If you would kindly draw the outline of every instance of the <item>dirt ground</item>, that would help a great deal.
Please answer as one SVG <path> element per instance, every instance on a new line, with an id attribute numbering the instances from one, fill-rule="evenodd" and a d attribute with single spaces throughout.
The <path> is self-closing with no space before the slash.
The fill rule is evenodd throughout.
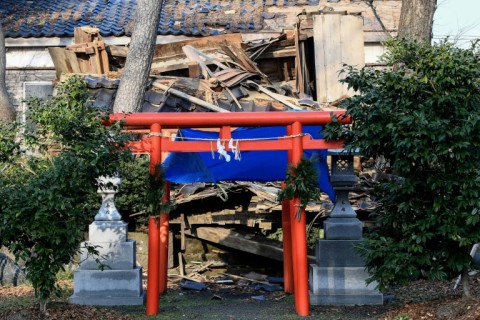
<path id="1" fill-rule="evenodd" d="M 72 292 L 72 280 L 62 281 L 63 292 L 61 297 L 55 299 L 47 305 L 48 313 L 43 317 L 39 312 L 32 288 L 28 286 L 0 288 L 0 319 L 16 320 L 37 319 L 179 319 L 288 319 L 303 319 L 295 313 L 293 296 L 285 294 L 281 291 L 267 292 L 251 283 L 238 281 L 233 284 L 209 284 L 207 290 L 199 291 L 181 289 L 178 282 L 172 281 L 166 294 L 162 295 L 160 301 L 160 313 L 153 317 L 145 317 L 145 306 L 113 307 L 81 306 L 68 304 L 68 298 Z M 453 281 L 445 282 L 420 281 L 414 282 L 407 286 L 393 289 L 385 294 L 385 303 L 380 306 L 312 306 L 309 319 L 336 320 L 360 319 L 398 320 L 415 319 L 448 319 L 465 320 L 480 319 L 480 274 L 471 276 L 474 298 L 467 300 L 461 299 L 461 288 L 453 289 Z"/>

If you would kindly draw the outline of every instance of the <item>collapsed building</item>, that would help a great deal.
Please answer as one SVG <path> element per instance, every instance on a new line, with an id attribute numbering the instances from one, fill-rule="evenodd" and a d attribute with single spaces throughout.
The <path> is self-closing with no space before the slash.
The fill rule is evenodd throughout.
<path id="1" fill-rule="evenodd" d="M 174 1 L 166 0 L 162 10 L 150 79 L 142 107 L 143 112 L 220 112 L 310 110 L 331 110 L 352 93 L 340 81 L 339 70 L 346 64 L 357 66 L 380 66 L 378 58 L 384 51 L 381 41 L 396 33 L 401 7 L 401 0 L 378 1 L 336 0 L 291 1 L 287 0 L 215 1 Z M 24 119 L 27 106 L 22 102 L 31 96 L 46 97 L 52 94 L 55 83 L 70 74 L 83 74 L 98 106 L 112 106 L 128 52 L 136 1 L 75 1 L 71 0 L 53 3 L 49 1 L 5 0 L 0 6 L 6 38 L 7 56 L 7 87 L 16 108 Z M 202 239 L 215 242 L 221 232 L 236 238 L 237 248 L 264 255 L 277 245 L 268 243 L 266 249 L 248 245 L 251 235 L 236 236 L 226 229 L 242 226 L 259 229 L 267 233 L 274 233 L 279 224 L 281 205 L 275 200 L 279 185 L 229 181 L 213 185 L 205 184 L 179 185 L 175 193 L 176 210 L 171 214 L 171 223 L 179 226 L 182 234 L 193 234 Z M 312 203 L 307 207 L 312 225 L 318 217 L 324 217 L 332 206 L 326 195 L 316 203 Z M 368 210 L 374 205 L 361 191 L 352 196 L 358 210 Z M 281 253 L 269 257 L 281 259 Z"/>

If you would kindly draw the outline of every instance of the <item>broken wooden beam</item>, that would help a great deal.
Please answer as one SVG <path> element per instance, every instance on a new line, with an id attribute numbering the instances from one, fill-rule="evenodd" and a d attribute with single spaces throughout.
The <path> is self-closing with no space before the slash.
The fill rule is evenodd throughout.
<path id="1" fill-rule="evenodd" d="M 198 227 L 193 229 L 187 233 L 200 239 L 223 245 L 228 247 L 273 259 L 279 261 L 283 261 L 283 248 L 268 244 L 262 239 L 254 239 L 249 236 L 251 235 L 246 235 L 231 229 L 210 227 Z"/>
<path id="2" fill-rule="evenodd" d="M 283 249 L 280 243 L 278 245 L 274 245 L 274 241 L 263 237 L 256 237 L 253 235 L 230 229 L 215 227 L 198 227 L 188 231 L 188 234 L 197 238 L 219 244 L 231 248 L 258 255 L 279 261 L 283 261 Z M 308 256 L 309 261 L 315 261 L 315 256 Z"/>
<path id="3" fill-rule="evenodd" d="M 252 86 L 257 90 L 262 92 L 274 99 L 280 102 L 286 106 L 292 109 L 297 110 L 304 110 L 287 100 L 290 98 L 273 92 L 254 82 L 250 80 L 245 81 L 247 84 Z"/>
<path id="4" fill-rule="evenodd" d="M 163 84 L 158 81 L 154 81 L 151 85 L 155 87 L 163 90 L 174 95 L 187 100 L 195 104 L 199 105 L 208 109 L 212 111 L 221 112 L 231 112 L 215 105 L 207 102 L 205 101 L 189 95 L 182 92 L 173 88 L 169 88 L 169 87 Z"/>

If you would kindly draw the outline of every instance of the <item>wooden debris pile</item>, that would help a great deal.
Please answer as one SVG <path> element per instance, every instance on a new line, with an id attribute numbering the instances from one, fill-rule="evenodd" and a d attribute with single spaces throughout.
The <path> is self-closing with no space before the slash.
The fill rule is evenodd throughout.
<path id="1" fill-rule="evenodd" d="M 295 71 L 295 41 L 292 33 L 288 32 L 277 36 L 244 42 L 241 34 L 230 34 L 191 39 L 156 45 L 151 71 L 151 79 L 141 112 L 181 112 L 204 111 L 223 112 L 261 111 L 316 110 L 321 108 L 313 98 L 297 90 Z M 103 79 L 119 79 L 129 48 L 105 44 L 96 28 L 82 27 L 75 29 L 75 43 L 65 48 L 50 48 L 50 53 L 56 67 L 58 79 L 64 74 L 80 73 Z M 111 97 L 105 100 L 113 106 L 114 92 Z"/>
<path id="2" fill-rule="evenodd" d="M 312 110 L 332 110 L 347 92 L 343 86 L 338 87 L 338 65 L 340 60 L 361 61 L 363 57 L 363 30 L 359 17 L 338 13 L 322 15 L 321 19 L 311 14 L 299 15 L 295 30 L 246 41 L 241 33 L 189 39 L 156 45 L 150 77 L 141 112 L 230 112 Z M 174 191 L 177 208 L 170 216 L 172 225 L 180 225 L 182 237 L 188 235 L 212 242 L 222 242 L 227 245 L 278 260 L 282 258 L 281 248 L 276 245 L 250 239 L 239 230 L 228 229 L 239 226 L 260 229 L 264 232 L 274 232 L 281 224 L 281 206 L 276 200 L 279 184 L 265 184 L 245 182 L 230 182 L 214 185 L 183 185 Z M 113 106 L 116 91 L 128 51 L 128 47 L 109 45 L 103 42 L 97 30 L 90 28 L 79 28 L 75 33 L 75 43 L 67 48 L 51 48 L 50 53 L 54 61 L 58 77 L 63 74 L 74 73 L 85 74 L 95 99 L 95 106 Z M 307 208 L 309 224 L 320 223 L 333 206 L 325 195 L 315 203 L 311 203 Z M 368 213 L 376 205 L 368 198 L 368 192 L 363 189 L 351 194 L 354 208 Z M 336 39 L 321 31 L 331 23 L 340 25 L 343 36 L 355 36 L 355 42 Z M 183 279 L 197 281 L 202 278 L 202 273 L 212 265 L 182 275 Z M 317 92 L 329 93 L 318 99 Z M 217 226 L 214 231 L 209 225 Z"/>
<path id="3" fill-rule="evenodd" d="M 216 261 L 194 262 L 184 265 L 180 257 L 180 264 L 178 268 L 178 273 L 173 272 L 168 275 L 170 279 L 170 286 L 179 286 L 184 289 L 189 290 L 201 291 L 209 289 L 213 287 L 222 287 L 231 291 L 262 291 L 266 292 L 283 291 L 283 277 L 275 277 L 253 271 L 250 271 L 239 275 L 227 272 L 229 266 L 225 263 Z M 220 295 L 215 294 L 211 299 L 223 299 Z M 191 268 L 185 275 L 185 268 Z M 209 275 L 205 274 L 208 270 Z"/>
<path id="4" fill-rule="evenodd" d="M 86 27 L 82 27 L 74 29 L 74 44 L 70 45 L 65 48 L 51 47 L 48 49 L 54 63 L 57 73 L 57 77 L 59 80 L 62 73 L 104 74 L 108 74 L 110 70 L 109 59 L 106 49 L 106 45 L 99 33 L 98 28 Z"/>

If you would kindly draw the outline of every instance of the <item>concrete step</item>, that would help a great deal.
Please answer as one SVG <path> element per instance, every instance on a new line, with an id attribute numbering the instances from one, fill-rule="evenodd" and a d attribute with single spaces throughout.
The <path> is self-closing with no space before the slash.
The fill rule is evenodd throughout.
<path id="1" fill-rule="evenodd" d="M 320 294 L 323 292 L 329 292 L 347 290 L 367 290 L 376 291 L 377 282 L 373 282 L 367 285 L 366 280 L 369 276 L 364 267 L 320 267 L 314 264 L 310 264 L 310 278 L 309 289 L 315 294 Z"/>
<path id="2" fill-rule="evenodd" d="M 131 270 L 76 270 L 74 274 L 74 293 L 70 298 L 70 302 L 75 304 L 98 305 L 140 305 L 144 303 L 144 293 L 142 283 L 142 267 L 137 267 Z"/>
<path id="3" fill-rule="evenodd" d="M 374 291 L 368 290 L 326 290 L 321 293 L 315 294 L 310 291 L 309 294 L 310 304 L 313 305 L 383 305 L 383 294 Z"/>

